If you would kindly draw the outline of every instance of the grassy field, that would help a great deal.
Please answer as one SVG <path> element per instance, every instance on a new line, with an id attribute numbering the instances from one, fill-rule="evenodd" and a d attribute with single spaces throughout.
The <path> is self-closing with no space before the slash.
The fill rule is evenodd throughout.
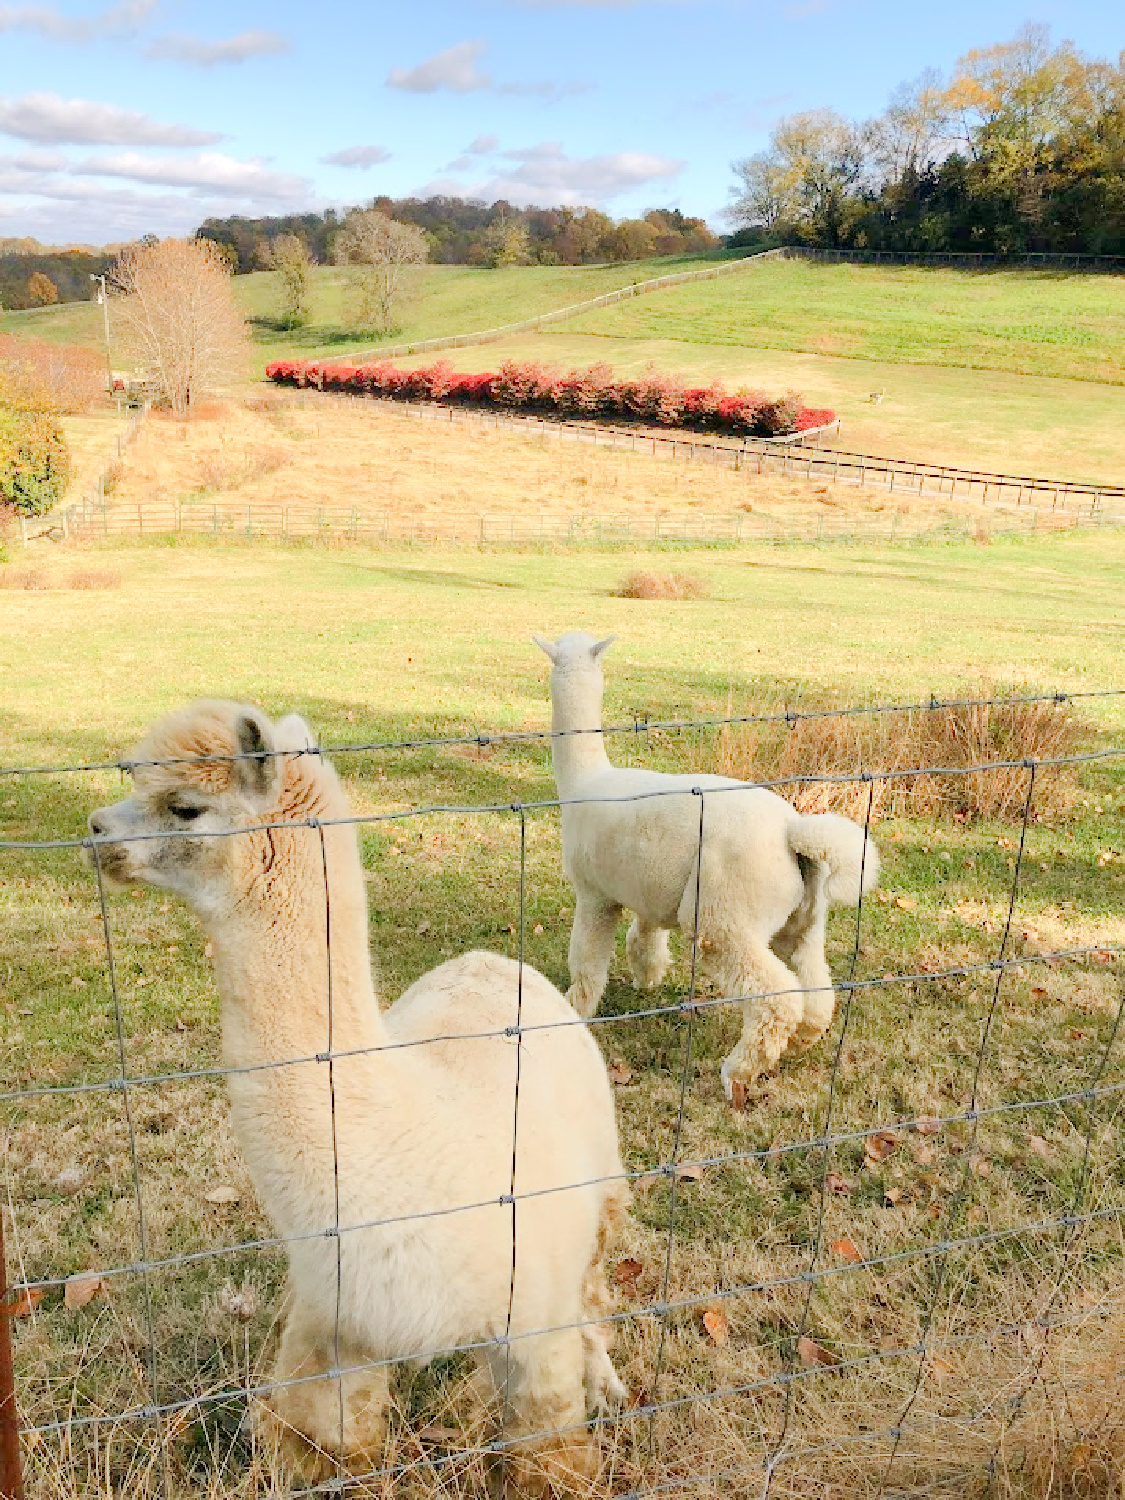
<path id="1" fill-rule="evenodd" d="M 0 763 L 114 759 L 155 716 L 197 694 L 226 694 L 305 714 L 328 744 L 547 725 L 546 664 L 527 636 L 581 627 L 621 636 L 606 661 L 611 722 L 963 693 L 987 684 L 1070 689 L 1120 685 L 1125 553 L 1115 534 L 1076 535 L 988 546 L 495 554 L 157 543 L 57 554 L 43 569 L 58 587 L 0 593 Z M 790 1430 L 795 1460 L 778 1470 L 775 1496 L 874 1497 L 889 1444 L 853 1440 L 893 1424 L 914 1385 L 923 1312 L 935 1294 L 934 1349 L 895 1472 L 900 1484 L 957 1472 L 960 1495 L 979 1495 L 1001 1405 L 1036 1349 L 996 1330 L 1026 1323 L 1055 1291 L 1061 1309 L 1093 1317 L 1121 1279 L 1115 1212 L 1122 1202 L 1119 1096 L 1034 1107 L 928 1133 L 897 1129 L 882 1161 L 863 1136 L 891 1121 L 957 1113 L 965 1104 L 996 975 L 941 978 L 944 968 L 988 962 L 1004 927 L 1020 826 L 1009 821 L 920 811 L 904 794 L 875 828 L 885 861 L 882 897 L 865 904 L 856 977 L 920 976 L 857 994 L 841 1056 L 832 1129 L 858 1133 L 834 1151 L 821 1263 L 842 1271 L 816 1287 L 806 1332 L 843 1371 L 796 1350 L 807 1265 L 819 1211 L 820 1155 L 784 1149 L 823 1129 L 834 1051 L 827 1041 L 765 1083 L 744 1115 L 728 1110 L 717 1075 L 739 1019 L 721 1006 L 694 1018 L 682 1158 L 736 1157 L 680 1181 L 671 1240 L 668 1186 L 645 1178 L 609 1271 L 625 1313 L 659 1296 L 669 1242 L 672 1300 L 700 1299 L 669 1317 L 659 1399 L 685 1398 L 798 1368 Z M 1063 785 L 1045 772 L 1027 841 L 1009 953 L 1027 960 L 1004 979 L 978 1091 L 984 1108 L 1085 1087 L 1111 1038 L 1120 995 L 1120 967 L 1093 959 L 1038 965 L 1035 953 L 1125 937 L 1125 767 L 1108 759 Z M 96 891 L 75 849 L 0 854 L 0 987 L 5 1085 L 100 1080 L 118 1069 Z M 386 1001 L 443 956 L 476 945 L 511 952 L 518 915 L 516 820 L 509 814 L 437 814 L 364 829 L 373 941 Z M 117 1095 L 91 1094 L 8 1105 L 3 1137 L 14 1227 L 9 1257 L 32 1279 L 125 1264 L 137 1253 L 127 1131 Z M 233 1143 L 221 1084 L 203 1078 L 133 1092 L 151 1255 L 206 1249 L 267 1232 Z M 155 895 L 115 893 L 109 904 L 131 1072 L 213 1066 L 219 1054 L 215 994 L 199 931 L 179 906 Z M 276 1253 L 246 1250 L 153 1276 L 160 1398 L 185 1400 L 261 1374 L 282 1271 Z M 57 1292 L 15 1324 L 21 1395 L 28 1420 L 108 1410 L 147 1399 L 143 1302 L 135 1280 L 70 1310 Z M 750 1484 L 782 1415 L 779 1392 L 760 1389 L 666 1412 L 651 1433 L 628 1417 L 606 1441 L 611 1490 L 733 1469 Z M 461 747 L 339 756 L 357 811 L 532 800 L 552 794 L 547 753 L 534 744 L 495 751 Z M 619 1114 L 628 1166 L 643 1173 L 668 1156 L 686 1058 L 683 1014 L 642 1018 L 618 953 L 598 1035 L 608 1058 L 620 1059 Z M 34 1498 L 160 1493 L 152 1450 L 123 1430 L 100 1443 L 76 1428 L 66 1451 L 51 1437 L 30 1446 Z M 185 1411 L 171 1442 L 173 1494 L 251 1497 L 271 1492 L 241 1430 L 239 1400 Z M 80 837 L 89 808 L 122 794 L 117 774 L 93 772 L 0 782 L 0 829 L 14 839 Z M 528 823 L 528 959 L 564 984 L 571 897 L 559 868 L 557 814 L 545 809 Z M 402 1378 L 392 1452 L 414 1467 L 394 1495 L 435 1495 L 432 1428 L 460 1422 L 461 1366 Z M 613 743 L 615 759 L 662 766 L 767 768 L 745 735 L 629 735 Z M 1053 1217 L 1074 1201 L 1088 1125 L 1096 1149 L 1083 1203 L 1110 1215 L 1107 1225 L 989 1240 L 989 1232 Z M 631 1390 L 651 1395 L 660 1321 L 644 1315 L 623 1322 L 617 1359 Z M 616 597 L 623 576 L 636 567 L 694 572 L 703 597 L 673 602 Z M 1106 698 L 1072 711 L 1074 744 L 1123 744 L 1125 701 Z M 829 932 L 833 973 L 849 974 L 855 914 L 836 913 Z M 985 1239 L 952 1255 L 941 1283 L 918 1247 L 965 1233 Z M 76 557 L 103 570 L 100 592 L 65 587 Z M 680 951 L 657 1003 L 675 1007 L 687 985 Z M 1108 1089 L 1125 1082 L 1117 1047 L 1099 1080 Z M 849 1273 L 855 1252 L 902 1258 Z M 712 1479 L 683 1493 L 724 1493 Z"/>

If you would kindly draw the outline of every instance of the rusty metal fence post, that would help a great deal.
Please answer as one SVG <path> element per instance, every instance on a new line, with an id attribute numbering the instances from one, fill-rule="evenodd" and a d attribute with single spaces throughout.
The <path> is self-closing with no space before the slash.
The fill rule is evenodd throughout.
<path id="1" fill-rule="evenodd" d="M 18 1417 L 16 1403 L 9 1323 L 11 1315 L 8 1300 L 8 1289 L 3 1231 L 3 1213 L 0 1209 L 0 1500 L 25 1500 L 20 1454 Z"/>

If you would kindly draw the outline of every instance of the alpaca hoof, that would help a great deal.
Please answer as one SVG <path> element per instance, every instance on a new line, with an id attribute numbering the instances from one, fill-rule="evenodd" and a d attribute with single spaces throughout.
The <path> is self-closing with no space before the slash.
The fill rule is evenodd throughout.
<path id="1" fill-rule="evenodd" d="M 589 1434 L 578 1433 L 545 1440 L 534 1445 L 518 1445 L 507 1453 L 504 1460 L 503 1500 L 526 1500 L 557 1500 L 586 1494 L 600 1467 L 600 1452 Z"/>

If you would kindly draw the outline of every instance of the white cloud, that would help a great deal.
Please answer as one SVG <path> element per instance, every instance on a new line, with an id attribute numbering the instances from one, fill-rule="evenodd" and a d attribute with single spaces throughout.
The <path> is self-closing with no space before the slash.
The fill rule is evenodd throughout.
<path id="1" fill-rule="evenodd" d="M 123 152 L 116 155 L 89 159 L 71 168 L 76 175 L 119 177 L 142 183 L 185 188 L 216 195 L 262 199 L 302 201 L 311 196 L 311 186 L 303 177 L 271 171 L 262 160 L 240 160 L 222 153 L 206 152 L 190 157 L 148 157 L 136 152 Z"/>
<path id="2" fill-rule="evenodd" d="M 346 148 L 325 156 L 320 159 L 323 164 L 333 165 L 357 169 L 366 169 L 382 164 L 390 159 L 391 153 L 381 146 L 367 145 Z"/>
<path id="3" fill-rule="evenodd" d="M 121 0 L 90 17 L 78 18 L 64 15 L 54 5 L 0 5 L 0 31 L 21 31 L 40 34 L 54 39 L 85 43 L 107 33 L 117 35 L 134 33 L 155 8 L 156 0 Z"/>
<path id="4" fill-rule="evenodd" d="M 484 155 L 493 153 L 499 145 L 499 138 L 494 134 L 480 134 L 464 149 L 464 155 Z"/>
<path id="5" fill-rule="evenodd" d="M 588 91 L 589 84 L 559 84 L 549 81 L 526 81 L 496 82 L 490 73 L 483 71 L 479 64 L 485 50 L 485 43 L 478 39 L 456 44 L 435 54 L 411 69 L 393 68 L 385 80 L 389 87 L 416 93 L 433 93 L 442 91 L 466 93 L 486 91 L 509 96 L 534 96 L 551 99 Z"/>
<path id="6" fill-rule="evenodd" d="M 145 55 L 149 58 L 172 61 L 204 67 L 242 63 L 253 58 L 282 54 L 289 50 L 289 42 L 277 32 L 265 30 L 247 30 L 226 39 L 211 41 L 174 32 L 157 38 L 146 48 Z"/>
<path id="7" fill-rule="evenodd" d="M 393 68 L 388 75 L 386 82 L 391 87 L 409 92 L 430 93 L 445 90 L 460 93 L 466 93 L 492 88 L 492 77 L 479 71 L 478 60 L 485 49 L 485 43 L 479 39 L 456 44 L 437 53 L 411 69 Z"/>
<path id="8" fill-rule="evenodd" d="M 223 138 L 220 134 L 178 125 L 164 124 L 140 113 L 96 101 L 65 99 L 49 94 L 35 94 L 16 99 L 0 97 L 0 133 L 31 141 L 54 143 L 115 144 L 196 147 L 215 143 Z"/>
<path id="9" fill-rule="evenodd" d="M 619 195 L 651 183 L 672 181 L 682 170 L 686 162 L 649 153 L 621 152 L 582 158 L 569 157 L 557 142 L 544 142 L 535 146 L 502 152 L 502 158 L 515 164 L 510 167 L 501 166 L 494 176 L 471 185 L 431 183 L 422 192 L 451 191 L 487 201 L 503 198 L 517 205 L 601 206 Z"/>

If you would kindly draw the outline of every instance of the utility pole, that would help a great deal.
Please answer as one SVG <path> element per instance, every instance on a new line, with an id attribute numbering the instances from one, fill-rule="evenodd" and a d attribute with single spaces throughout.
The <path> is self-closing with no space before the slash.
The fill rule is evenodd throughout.
<path id="1" fill-rule="evenodd" d="M 90 279 L 100 284 L 100 288 L 97 298 L 103 309 L 104 340 L 107 368 L 108 392 L 112 398 L 114 394 L 114 385 L 110 351 L 110 333 L 108 311 L 108 299 L 106 289 L 106 275 L 90 273 Z"/>

